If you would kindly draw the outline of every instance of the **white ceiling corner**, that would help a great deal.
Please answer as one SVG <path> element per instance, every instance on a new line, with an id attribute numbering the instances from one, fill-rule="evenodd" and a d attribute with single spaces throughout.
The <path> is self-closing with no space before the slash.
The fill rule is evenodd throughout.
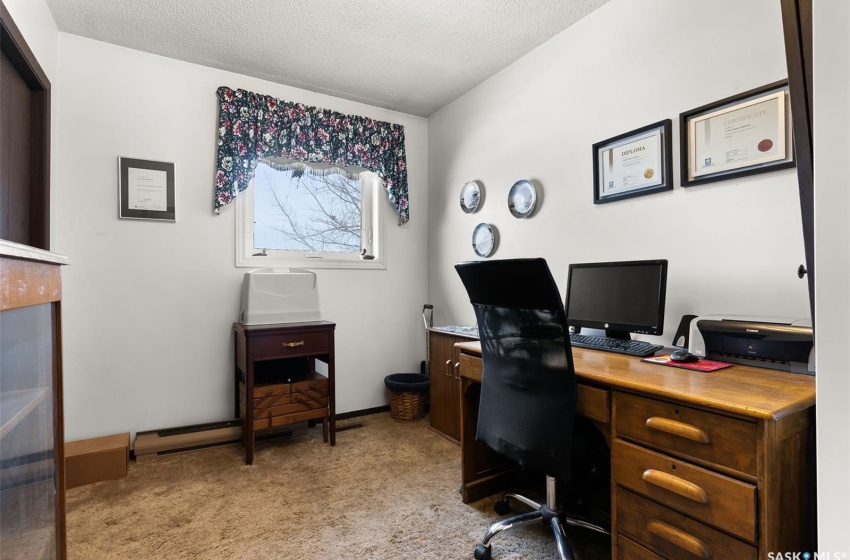
<path id="1" fill-rule="evenodd" d="M 372 0 L 202 0 L 46 0 L 60 31 L 101 41 L 407 113 L 427 117 L 602 5 L 606 0 Z"/>

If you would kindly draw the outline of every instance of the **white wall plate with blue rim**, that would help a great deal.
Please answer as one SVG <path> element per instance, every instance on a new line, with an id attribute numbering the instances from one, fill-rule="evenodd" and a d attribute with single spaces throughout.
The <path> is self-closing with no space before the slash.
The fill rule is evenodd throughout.
<path id="1" fill-rule="evenodd" d="M 498 244 L 498 232 L 493 224 L 482 223 L 477 225 L 473 233 L 472 240 L 472 245 L 476 254 L 481 257 L 490 257 L 495 251 Z"/>
<path id="2" fill-rule="evenodd" d="M 508 208 L 512 215 L 517 218 L 525 218 L 531 215 L 535 209 L 537 197 L 534 185 L 529 180 L 519 180 L 510 189 L 508 197 Z"/>
<path id="3" fill-rule="evenodd" d="M 482 189 L 477 181 L 470 181 L 463 185 L 460 195 L 460 203 L 462 210 L 466 213 L 473 213 L 479 208 L 482 197 Z"/>

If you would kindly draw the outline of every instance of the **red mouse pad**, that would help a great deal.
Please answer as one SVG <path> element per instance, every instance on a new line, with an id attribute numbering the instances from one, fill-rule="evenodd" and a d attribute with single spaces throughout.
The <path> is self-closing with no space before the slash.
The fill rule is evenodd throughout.
<path id="1" fill-rule="evenodd" d="M 652 357 L 642 358 L 641 361 L 651 363 L 692 370 L 706 372 L 710 372 L 729 367 L 731 367 L 733 364 L 702 359 L 697 362 L 689 363 L 674 362 L 670 359 L 670 355 L 661 355 Z"/>

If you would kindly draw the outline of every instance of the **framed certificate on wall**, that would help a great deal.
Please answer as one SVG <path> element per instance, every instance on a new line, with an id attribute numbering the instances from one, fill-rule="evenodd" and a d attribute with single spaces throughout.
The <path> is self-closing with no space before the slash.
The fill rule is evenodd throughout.
<path id="1" fill-rule="evenodd" d="M 654 193 L 672 189 L 671 130 L 671 120 L 667 119 L 593 144 L 594 173 L 594 204 L 600 204 Z"/>
<path id="2" fill-rule="evenodd" d="M 175 212 L 175 163 L 150 161 L 130 158 L 118 157 L 119 186 L 119 219 L 135 219 L 176 221 Z"/>
<path id="3" fill-rule="evenodd" d="M 680 115 L 681 141 L 681 176 L 682 186 L 691 186 L 791 167 L 795 166 L 790 106 L 787 81 L 781 81 L 685 112 Z"/>

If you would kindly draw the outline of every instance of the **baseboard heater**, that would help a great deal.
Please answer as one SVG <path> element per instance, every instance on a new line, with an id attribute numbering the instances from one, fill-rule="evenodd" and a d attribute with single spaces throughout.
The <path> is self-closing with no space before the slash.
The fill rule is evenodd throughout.
<path id="1" fill-rule="evenodd" d="M 136 460 L 141 461 L 168 454 L 181 453 L 200 450 L 215 446 L 233 444 L 241 442 L 242 434 L 242 424 L 240 420 L 225 421 L 143 432 L 138 432 L 136 436 L 133 449 Z"/>
<path id="2" fill-rule="evenodd" d="M 137 433 L 133 449 L 133 455 L 138 462 L 165 455 L 198 451 L 217 446 L 240 444 L 242 439 L 242 420 L 227 421 L 150 431 Z M 280 427 L 264 434 L 259 434 L 254 437 L 258 440 L 289 435 L 300 429 L 307 429 L 308 421 Z"/>
<path id="3" fill-rule="evenodd" d="M 242 424 L 240 419 L 141 432 L 137 432 L 132 451 L 137 462 L 165 455 L 203 450 L 211 447 L 241 443 L 242 435 Z M 279 437 L 297 430 L 307 428 L 309 422 L 303 422 L 282 427 L 267 434 L 259 434 L 255 437 L 260 440 L 270 437 Z M 389 411 L 389 405 L 370 409 L 361 410 L 337 415 L 337 420 Z M 336 428 L 337 432 L 364 427 L 358 423 Z"/>

